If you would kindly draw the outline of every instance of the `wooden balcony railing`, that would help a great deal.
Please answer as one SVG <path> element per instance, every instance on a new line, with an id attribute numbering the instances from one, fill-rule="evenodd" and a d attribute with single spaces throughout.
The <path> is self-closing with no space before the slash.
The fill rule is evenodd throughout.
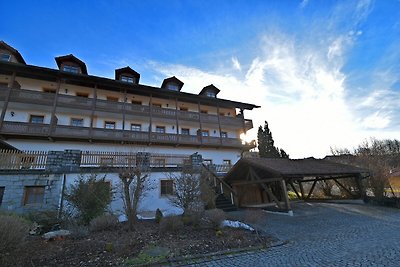
<path id="1" fill-rule="evenodd" d="M 47 157 L 48 153 L 41 151 L 26 151 L 8 150 L 2 149 L 0 152 L 0 170 L 29 169 L 34 169 L 41 170 L 45 169 L 46 165 Z"/>
<path id="2" fill-rule="evenodd" d="M 195 112 L 156 107 L 152 107 L 140 105 L 97 99 L 96 101 L 95 110 L 98 111 L 109 112 L 121 114 L 125 110 L 126 114 L 130 114 L 150 118 L 150 112 L 153 117 L 176 119 L 184 121 L 193 121 L 198 122 L 200 121 L 205 124 L 210 124 L 214 125 L 220 123 L 222 127 L 234 127 L 240 129 L 243 127 L 243 117 L 239 116 L 237 117 L 219 116 L 211 114 L 203 114 Z M 51 93 L 41 92 L 32 90 L 20 89 L 13 89 L 11 92 L 9 101 L 14 102 L 53 106 L 56 94 Z M 94 99 L 90 98 L 60 94 L 57 97 L 57 106 L 67 108 L 87 110 L 91 109 Z M 0 101 L 5 100 L 7 87 L 0 87 Z M 246 126 L 246 130 L 253 126 L 251 120 L 245 120 Z"/>
<path id="3" fill-rule="evenodd" d="M 242 139 L 232 138 L 205 137 L 189 135 L 173 134 L 169 133 L 143 132 L 115 129 L 108 129 L 83 127 L 62 125 L 56 125 L 51 129 L 50 124 L 44 124 L 17 122 L 3 121 L 0 131 L 0 135 L 11 136 L 15 136 L 50 137 L 56 139 L 65 139 L 92 140 L 126 142 L 151 143 L 177 145 L 185 145 L 218 147 L 243 148 Z"/>

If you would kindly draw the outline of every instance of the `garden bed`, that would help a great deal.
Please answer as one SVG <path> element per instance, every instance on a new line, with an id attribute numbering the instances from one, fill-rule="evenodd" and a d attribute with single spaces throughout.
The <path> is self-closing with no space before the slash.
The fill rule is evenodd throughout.
<path id="1" fill-rule="evenodd" d="M 240 248 L 245 248 L 262 245 L 266 246 L 271 243 L 272 239 L 266 236 L 258 236 L 253 232 L 244 229 L 224 228 L 219 233 L 215 229 L 190 226 L 184 226 L 174 232 L 168 231 L 160 231 L 159 224 L 152 220 L 141 220 L 136 225 L 134 231 L 129 231 L 126 223 L 121 223 L 112 230 L 91 233 L 79 238 L 68 238 L 64 240 L 46 241 L 37 236 L 30 236 L 22 247 L 3 257 L 3 264 L 10 266 L 118 266 L 128 263 L 146 263 L 146 259 L 140 259 L 144 251 L 154 248 L 161 248 L 164 254 L 157 259 L 166 260 L 189 255 L 203 254 Z"/>

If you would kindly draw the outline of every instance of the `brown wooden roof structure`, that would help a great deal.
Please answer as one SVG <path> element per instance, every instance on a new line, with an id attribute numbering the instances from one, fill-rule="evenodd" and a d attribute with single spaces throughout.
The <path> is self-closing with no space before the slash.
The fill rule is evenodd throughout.
<path id="1" fill-rule="evenodd" d="M 19 63 L 26 64 L 26 63 L 21 54 L 17 50 L 6 43 L 4 41 L 0 40 L 0 48 L 2 48 L 8 51 L 13 54 Z"/>
<path id="2" fill-rule="evenodd" d="M 78 65 L 81 69 L 82 74 L 88 74 L 86 65 L 83 61 L 71 54 L 63 56 L 55 57 L 55 60 L 60 70 L 61 68 L 61 64 L 64 62 L 72 62 Z"/>
<path id="3" fill-rule="evenodd" d="M 128 66 L 126 66 L 126 67 L 118 69 L 115 70 L 115 80 L 119 80 L 121 75 L 127 73 L 125 74 L 129 74 L 136 78 L 136 83 L 139 83 L 140 78 L 140 74 Z"/>
<path id="4" fill-rule="evenodd" d="M 174 76 L 172 77 L 170 77 L 163 80 L 163 84 L 162 82 L 161 88 L 167 88 L 167 84 L 172 83 L 176 84 L 178 86 L 179 90 L 179 92 L 182 88 L 184 84 L 184 83 Z"/>

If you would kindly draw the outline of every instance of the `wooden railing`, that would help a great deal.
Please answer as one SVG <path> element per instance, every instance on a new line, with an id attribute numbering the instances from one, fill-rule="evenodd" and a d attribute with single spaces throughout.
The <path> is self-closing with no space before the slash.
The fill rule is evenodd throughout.
<path id="1" fill-rule="evenodd" d="M 224 127 L 243 127 L 243 117 L 240 116 L 236 117 L 221 116 L 210 114 L 202 114 L 197 112 L 176 110 L 172 108 L 168 108 L 152 107 L 140 105 L 97 99 L 96 101 L 95 110 L 100 111 L 111 112 L 121 114 L 124 108 L 127 114 L 142 116 L 148 118 L 150 117 L 150 112 L 153 117 L 166 118 L 198 122 L 201 118 L 201 122 L 207 124 L 218 124 L 218 122 Z M 35 104 L 52 106 L 56 95 L 53 93 L 49 93 L 24 89 L 12 89 L 9 101 L 13 102 Z M 62 94 L 58 94 L 57 99 L 57 106 L 66 108 L 81 109 L 87 110 L 91 108 L 94 100 L 93 98 L 74 96 Z M 6 94 L 6 87 L 2 87 L 0 91 L 0 101 L 4 99 Z M 252 127 L 251 120 L 246 120 L 246 128 Z"/>
<path id="2" fill-rule="evenodd" d="M 200 145 L 216 147 L 227 147 L 242 148 L 243 146 L 241 139 L 233 138 L 207 137 L 166 133 L 162 133 L 124 130 L 118 129 L 113 129 L 93 128 L 85 127 L 62 125 L 56 125 L 51 129 L 50 124 L 45 124 L 18 122 L 3 121 L 0 131 L 0 134 L 12 136 L 27 136 L 48 137 L 64 139 L 78 139 L 128 142 L 151 143 L 182 145 Z"/>
<path id="3" fill-rule="evenodd" d="M 203 163 L 202 165 L 204 170 L 206 171 L 206 175 L 204 175 L 205 179 L 207 179 L 207 182 L 212 185 L 216 189 L 216 193 L 218 194 L 222 194 L 228 199 L 230 199 L 232 204 L 235 205 L 237 196 L 235 192 L 231 186 L 223 180 L 224 179 L 218 176 L 221 174 L 225 174 L 230 170 L 232 166 L 230 165 L 217 165 L 213 164 L 209 165 Z"/>
<path id="4" fill-rule="evenodd" d="M 48 153 L 43 151 L 24 151 L 12 150 L 0 149 L 0 170 L 30 169 L 41 170 L 45 169 Z"/>

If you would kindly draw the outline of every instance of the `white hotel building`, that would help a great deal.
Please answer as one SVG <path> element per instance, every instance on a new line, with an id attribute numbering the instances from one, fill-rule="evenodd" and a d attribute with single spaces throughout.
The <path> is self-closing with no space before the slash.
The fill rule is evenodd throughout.
<path id="1" fill-rule="evenodd" d="M 182 92 L 183 83 L 176 77 L 166 78 L 159 88 L 140 84 L 140 74 L 128 67 L 115 70 L 115 79 L 106 78 L 89 75 L 85 63 L 71 54 L 54 58 L 59 69 L 46 68 L 26 64 L 20 53 L 4 42 L 0 40 L 0 134 L 2 147 L 0 169 L 0 209 L 23 210 L 30 208 L 43 208 L 52 205 L 59 205 L 61 192 L 79 174 L 102 164 L 115 164 L 117 155 L 121 156 L 141 152 L 151 155 L 151 168 L 150 177 L 156 188 L 142 201 L 141 210 L 150 211 L 160 208 L 165 211 L 171 208 L 165 196 L 172 184 L 166 177 L 166 168 L 181 166 L 192 154 L 197 152 L 206 164 L 234 164 L 241 156 L 242 152 L 250 150 L 255 144 L 243 144 L 239 136 L 253 127 L 252 121 L 244 118 L 244 111 L 259 107 L 255 105 L 217 98 L 219 89 L 212 85 L 205 86 L 198 95 Z M 61 168 L 57 171 L 52 171 L 49 167 L 49 152 L 71 151 L 80 155 L 74 162 L 79 168 Z M 117 173 L 111 171 L 106 175 L 114 184 L 117 180 Z"/>

